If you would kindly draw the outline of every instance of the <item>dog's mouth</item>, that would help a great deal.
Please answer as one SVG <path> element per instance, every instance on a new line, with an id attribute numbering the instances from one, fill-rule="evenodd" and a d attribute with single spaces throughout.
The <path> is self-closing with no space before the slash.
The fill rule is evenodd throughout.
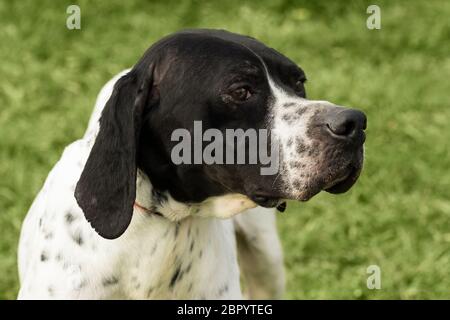
<path id="1" fill-rule="evenodd" d="M 258 193 L 251 196 L 250 197 L 251 200 L 260 206 L 268 208 L 278 207 L 277 206 L 282 203 L 282 199 L 279 197 L 272 195 L 262 193 Z"/>
<path id="2" fill-rule="evenodd" d="M 334 175 L 334 176 L 329 182 L 317 183 L 312 183 L 310 189 L 301 191 L 300 196 L 289 196 L 273 193 L 259 192 L 251 195 L 249 198 L 258 205 L 267 208 L 276 208 L 281 212 L 285 211 L 286 207 L 286 201 L 290 199 L 295 200 L 306 201 L 323 190 L 332 194 L 338 194 L 347 192 L 356 182 L 360 174 L 363 165 L 355 165 L 348 165 L 345 169 Z"/>
<path id="3" fill-rule="evenodd" d="M 323 189 L 327 192 L 334 194 L 338 194 L 343 193 L 349 190 L 356 182 L 358 178 L 361 171 L 361 166 L 350 166 L 348 170 L 342 175 L 325 185 Z"/>

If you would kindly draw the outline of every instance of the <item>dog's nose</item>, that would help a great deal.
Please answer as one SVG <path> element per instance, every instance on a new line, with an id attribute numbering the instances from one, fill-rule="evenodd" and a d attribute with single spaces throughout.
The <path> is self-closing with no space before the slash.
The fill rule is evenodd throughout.
<path id="1" fill-rule="evenodd" d="M 353 109 L 343 109 L 333 113 L 328 116 L 326 122 L 326 126 L 333 136 L 343 139 L 350 140 L 354 140 L 359 138 L 357 137 L 364 137 L 364 130 L 366 129 L 366 125 L 367 121 L 366 116 L 363 112 Z"/>

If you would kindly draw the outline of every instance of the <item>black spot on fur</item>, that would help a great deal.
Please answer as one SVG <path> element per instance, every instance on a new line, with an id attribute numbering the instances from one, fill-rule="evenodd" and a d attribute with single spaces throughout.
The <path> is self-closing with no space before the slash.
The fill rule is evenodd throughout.
<path id="1" fill-rule="evenodd" d="M 150 287 L 147 292 L 147 298 L 149 298 L 153 292 L 154 290 L 154 288 L 152 287 Z"/>
<path id="2" fill-rule="evenodd" d="M 301 168 L 301 162 L 297 161 L 292 161 L 289 163 L 290 167 L 295 168 Z"/>
<path id="3" fill-rule="evenodd" d="M 84 240 L 82 236 L 81 231 L 77 231 L 79 232 L 74 233 L 72 236 L 73 241 L 79 245 L 80 246 L 82 246 L 84 242 Z"/>
<path id="4" fill-rule="evenodd" d="M 300 116 L 304 113 L 305 113 L 306 109 L 307 108 L 301 108 L 297 110 L 296 113 L 296 114 Z"/>
<path id="5" fill-rule="evenodd" d="M 298 153 L 302 153 L 308 150 L 308 148 L 302 139 L 297 137 L 295 141 L 296 145 L 296 152 Z"/>
<path id="6" fill-rule="evenodd" d="M 152 191 L 152 199 L 154 203 L 160 206 L 161 205 L 168 201 L 167 196 L 164 194 L 154 189 Z"/>
<path id="7" fill-rule="evenodd" d="M 303 144 L 298 144 L 296 147 L 297 154 L 298 153 L 302 153 L 308 150 L 308 148 Z"/>
<path id="8" fill-rule="evenodd" d="M 192 262 L 191 261 L 185 269 L 184 269 L 183 273 L 186 274 L 190 272 L 192 266 Z"/>
<path id="9" fill-rule="evenodd" d="M 47 289 L 49 296 L 52 297 L 54 293 L 54 288 L 51 286 L 50 285 Z"/>
<path id="10" fill-rule="evenodd" d="M 321 151 L 319 144 L 315 143 L 312 147 L 308 148 L 308 156 L 312 157 L 316 157 L 320 155 Z"/>
<path id="11" fill-rule="evenodd" d="M 293 143 L 293 139 L 291 138 L 289 138 L 287 142 L 287 146 L 290 147 Z"/>
<path id="12" fill-rule="evenodd" d="M 177 281 L 180 280 L 177 278 L 181 278 L 182 275 L 181 270 L 181 266 L 178 266 L 173 274 L 170 282 L 169 287 L 170 288 L 172 289 Z"/>
<path id="13" fill-rule="evenodd" d="M 55 258 L 55 260 L 59 262 L 59 260 L 60 262 L 63 258 L 61 253 L 58 253 Z"/>
<path id="14" fill-rule="evenodd" d="M 218 294 L 219 298 L 220 297 L 224 294 L 228 292 L 229 289 L 227 284 L 225 285 L 219 289 Z"/>
<path id="15" fill-rule="evenodd" d="M 109 276 L 111 277 L 107 277 L 102 280 L 102 284 L 105 288 L 106 287 L 118 284 L 119 280 L 116 276 Z"/>
<path id="16" fill-rule="evenodd" d="M 202 258 L 203 251 L 201 249 L 199 253 L 199 258 Z"/>
<path id="17" fill-rule="evenodd" d="M 286 103 L 282 106 L 286 108 L 287 108 L 295 106 L 296 104 L 292 102 L 288 102 L 290 103 Z"/>
<path id="18" fill-rule="evenodd" d="M 288 122 L 286 123 L 291 124 L 297 120 L 298 120 L 297 116 L 295 114 L 291 114 L 287 113 L 289 114 L 285 114 L 282 116 L 282 120 Z"/>
<path id="19" fill-rule="evenodd" d="M 44 262 L 48 260 L 48 255 L 44 250 L 41 254 L 40 259 L 43 263 Z"/>
<path id="20" fill-rule="evenodd" d="M 67 212 L 69 213 L 66 213 L 65 218 L 66 223 L 70 225 L 75 219 L 75 218 L 71 212 Z"/>
<path id="21" fill-rule="evenodd" d="M 194 239 L 192 239 L 191 242 L 190 246 L 189 251 L 192 252 L 194 247 Z"/>

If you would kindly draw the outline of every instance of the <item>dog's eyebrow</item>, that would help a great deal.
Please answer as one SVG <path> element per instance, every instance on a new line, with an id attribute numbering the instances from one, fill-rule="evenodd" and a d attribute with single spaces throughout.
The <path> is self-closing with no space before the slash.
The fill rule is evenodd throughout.
<path id="1" fill-rule="evenodd" d="M 243 71 L 247 72 L 247 73 L 256 75 L 261 73 L 262 71 L 261 69 L 255 66 L 251 65 L 252 66 L 247 66 L 243 68 Z"/>
<path id="2" fill-rule="evenodd" d="M 256 66 L 247 64 L 242 65 L 242 64 L 233 68 L 232 72 L 237 74 L 240 75 L 244 74 L 248 76 L 259 76 L 263 75 L 263 70 L 262 70 Z"/>

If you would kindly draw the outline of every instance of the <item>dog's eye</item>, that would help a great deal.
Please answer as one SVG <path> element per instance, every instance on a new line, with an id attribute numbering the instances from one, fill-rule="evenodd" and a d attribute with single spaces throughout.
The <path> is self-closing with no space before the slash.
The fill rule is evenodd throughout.
<path id="1" fill-rule="evenodd" d="M 232 98 L 236 101 L 244 101 L 248 100 L 251 96 L 252 94 L 249 89 L 248 87 L 240 87 L 231 92 L 231 94 Z"/>
<path id="2" fill-rule="evenodd" d="M 303 91 L 304 89 L 304 82 L 306 81 L 302 80 L 297 80 L 295 84 L 295 90 L 298 91 Z"/>
<path id="3" fill-rule="evenodd" d="M 305 94 L 305 89 L 304 84 L 306 81 L 306 79 L 302 78 L 303 79 L 299 79 L 295 82 L 294 87 L 295 92 L 301 96 L 304 96 Z"/>

